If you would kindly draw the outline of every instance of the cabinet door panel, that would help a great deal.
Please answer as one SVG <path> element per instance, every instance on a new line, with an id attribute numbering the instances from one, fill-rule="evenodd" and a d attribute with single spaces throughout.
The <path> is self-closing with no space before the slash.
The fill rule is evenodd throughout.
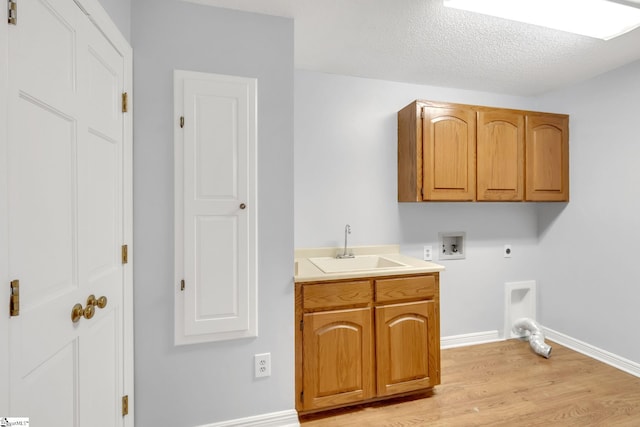
<path id="1" fill-rule="evenodd" d="M 475 160 L 476 120 L 475 113 L 472 109 L 456 108 L 425 107 L 423 123 L 423 200 L 475 200 Z"/>
<path id="2" fill-rule="evenodd" d="M 377 347 L 376 351 L 378 372 L 377 379 L 377 395 L 382 396 L 407 392 L 431 387 L 439 383 L 439 327 L 436 315 L 436 304 L 433 300 L 413 303 L 399 304 L 376 307 L 376 331 Z"/>
<path id="3" fill-rule="evenodd" d="M 371 308 L 355 309 L 304 314 L 303 347 L 303 403 L 304 411 L 360 401 L 374 397 L 372 319 Z"/>
<path id="4" fill-rule="evenodd" d="M 526 117 L 526 195 L 526 201 L 569 201 L 569 181 L 568 116 L 545 114 L 531 114 Z"/>
<path id="5" fill-rule="evenodd" d="M 477 200 L 485 200 L 522 201 L 524 194 L 524 166 L 525 130 L 523 114 L 497 110 L 495 111 L 478 113 L 477 166 Z"/>

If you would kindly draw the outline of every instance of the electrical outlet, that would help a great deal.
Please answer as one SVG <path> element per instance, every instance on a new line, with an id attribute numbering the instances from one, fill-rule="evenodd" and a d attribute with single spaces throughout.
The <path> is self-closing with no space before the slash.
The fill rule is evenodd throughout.
<path id="1" fill-rule="evenodd" d="M 265 353 L 259 354 L 254 355 L 255 373 L 255 378 L 263 377 L 267 377 L 271 375 L 271 366 L 270 353 Z"/>
<path id="2" fill-rule="evenodd" d="M 423 260 L 426 261 L 432 261 L 433 257 L 433 247 L 431 246 L 424 246 L 423 249 Z"/>
<path id="3" fill-rule="evenodd" d="M 510 244 L 505 244 L 504 247 L 503 253 L 505 258 L 511 258 L 512 254 L 512 249 Z"/>

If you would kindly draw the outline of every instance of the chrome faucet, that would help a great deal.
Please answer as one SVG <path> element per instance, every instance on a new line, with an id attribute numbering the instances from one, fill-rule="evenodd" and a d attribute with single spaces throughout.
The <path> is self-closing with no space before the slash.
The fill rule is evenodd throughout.
<path id="1" fill-rule="evenodd" d="M 335 255 L 337 256 L 335 257 L 339 259 L 350 258 L 355 258 L 355 255 L 352 253 L 348 253 L 348 234 L 351 234 L 351 228 L 349 224 L 346 224 L 345 229 L 345 237 L 344 250 L 342 254 Z"/>

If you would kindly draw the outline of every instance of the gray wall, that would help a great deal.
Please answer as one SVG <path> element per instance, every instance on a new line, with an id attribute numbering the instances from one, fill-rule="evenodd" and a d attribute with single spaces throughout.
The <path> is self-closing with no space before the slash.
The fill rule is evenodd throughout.
<path id="1" fill-rule="evenodd" d="M 340 246 L 345 222 L 353 226 L 353 245 L 400 243 L 403 253 L 420 257 L 422 244 L 436 245 L 437 231 L 467 231 L 467 260 L 443 261 L 447 269 L 442 275 L 442 336 L 502 329 L 503 282 L 537 279 L 539 320 L 546 326 L 640 363 L 640 342 L 621 338 L 626 328 L 639 323 L 640 275 L 635 244 L 640 238 L 638 189 L 640 185 L 640 146 L 634 125 L 640 110 L 640 61 L 567 89 L 534 99 L 298 71 L 293 75 L 293 23 L 289 20 L 197 6 L 170 0 L 99 0 L 134 47 L 135 98 L 134 191 L 136 354 L 136 421 L 141 425 L 195 425 L 293 408 L 293 357 L 291 265 L 294 223 L 296 247 Z M 260 335 L 259 339 L 173 348 L 173 302 L 172 263 L 173 225 L 172 70 L 176 68 L 250 76 L 259 78 L 260 303 Z M 396 199 L 396 111 L 416 98 L 571 113 L 571 202 L 567 204 L 469 203 L 397 204 Z M 272 351 L 273 377 L 260 381 L 252 380 L 252 354 Z M 295 79 L 295 175 L 293 169 L 293 84 Z M 513 259 L 502 258 L 502 244 L 512 243 Z M 292 213 L 295 193 L 295 222 Z"/>
<path id="2" fill-rule="evenodd" d="M 527 109 L 532 107 L 532 100 L 528 98 L 333 75 L 297 70 L 295 84 L 295 247 L 342 246 L 344 225 L 348 222 L 352 227 L 351 241 L 353 245 L 401 244 L 402 253 L 421 258 L 423 244 L 429 244 L 437 248 L 438 232 L 465 231 L 467 237 L 466 260 L 435 261 L 447 266 L 441 277 L 441 319 L 442 335 L 447 336 L 503 329 L 504 282 L 538 279 L 537 262 L 537 217 L 535 204 L 513 203 L 397 203 L 397 111 L 416 99 L 423 99 Z M 502 253 L 505 243 L 512 244 L 513 258 L 505 259 Z"/>
<path id="3" fill-rule="evenodd" d="M 637 164 L 640 157 L 640 138 L 637 127 L 640 116 L 640 61 L 575 86 L 542 97 L 538 101 L 541 107 L 558 109 L 570 113 L 570 156 L 571 201 L 566 206 L 541 204 L 539 208 L 539 225 L 540 241 L 538 250 L 542 260 L 540 303 L 544 322 L 554 329 L 628 359 L 640 363 L 640 344 L 634 327 L 640 323 L 640 272 L 639 266 L 640 251 L 636 245 L 640 240 L 640 169 Z"/>
<path id="4" fill-rule="evenodd" d="M 135 394 L 136 424 L 142 426 L 178 425 L 191 426 L 292 409 L 294 405 L 293 298 L 293 20 L 201 6 L 174 0 L 135 0 L 133 4 L 134 88 L 134 161 L 135 327 Z M 258 84 L 259 309 L 259 338 L 177 347 L 173 345 L 173 300 L 175 285 L 173 281 L 173 69 L 256 77 Z M 253 354 L 272 352 L 272 377 L 257 380 L 253 379 Z"/>
<path id="5" fill-rule="evenodd" d="M 538 283 L 538 317 L 545 326 L 640 364 L 640 341 L 623 338 L 630 328 L 640 322 L 640 272 L 636 244 L 640 239 L 640 168 L 640 137 L 635 126 L 640 108 L 640 61 L 575 86 L 538 97 L 523 98 L 300 71 L 296 71 L 295 170 L 295 247 L 341 246 L 344 223 L 351 223 L 353 245 L 400 243 L 402 252 L 420 258 L 422 244 L 435 244 L 438 231 L 467 231 L 467 260 L 441 261 L 447 269 L 442 275 L 442 336 L 449 336 L 503 328 L 503 282 L 535 279 Z M 570 159 L 571 201 L 567 203 L 396 203 L 396 111 L 416 98 L 557 112 L 570 114 Z M 512 259 L 502 258 L 503 243 L 513 244 Z"/>
<path id="6" fill-rule="evenodd" d="M 98 0 L 126 39 L 131 43 L 131 18 L 132 0 Z"/>

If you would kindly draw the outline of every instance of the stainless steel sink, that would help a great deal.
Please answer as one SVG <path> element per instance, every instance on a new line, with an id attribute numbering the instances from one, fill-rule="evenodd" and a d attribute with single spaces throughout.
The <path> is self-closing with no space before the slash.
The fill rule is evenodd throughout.
<path id="1" fill-rule="evenodd" d="M 309 258 L 309 261 L 325 273 L 335 273 L 372 270 L 385 269 L 391 269 L 407 267 L 407 265 L 378 255 L 361 255 L 350 258 L 344 258 L 340 259 L 332 257 L 321 257 Z"/>

